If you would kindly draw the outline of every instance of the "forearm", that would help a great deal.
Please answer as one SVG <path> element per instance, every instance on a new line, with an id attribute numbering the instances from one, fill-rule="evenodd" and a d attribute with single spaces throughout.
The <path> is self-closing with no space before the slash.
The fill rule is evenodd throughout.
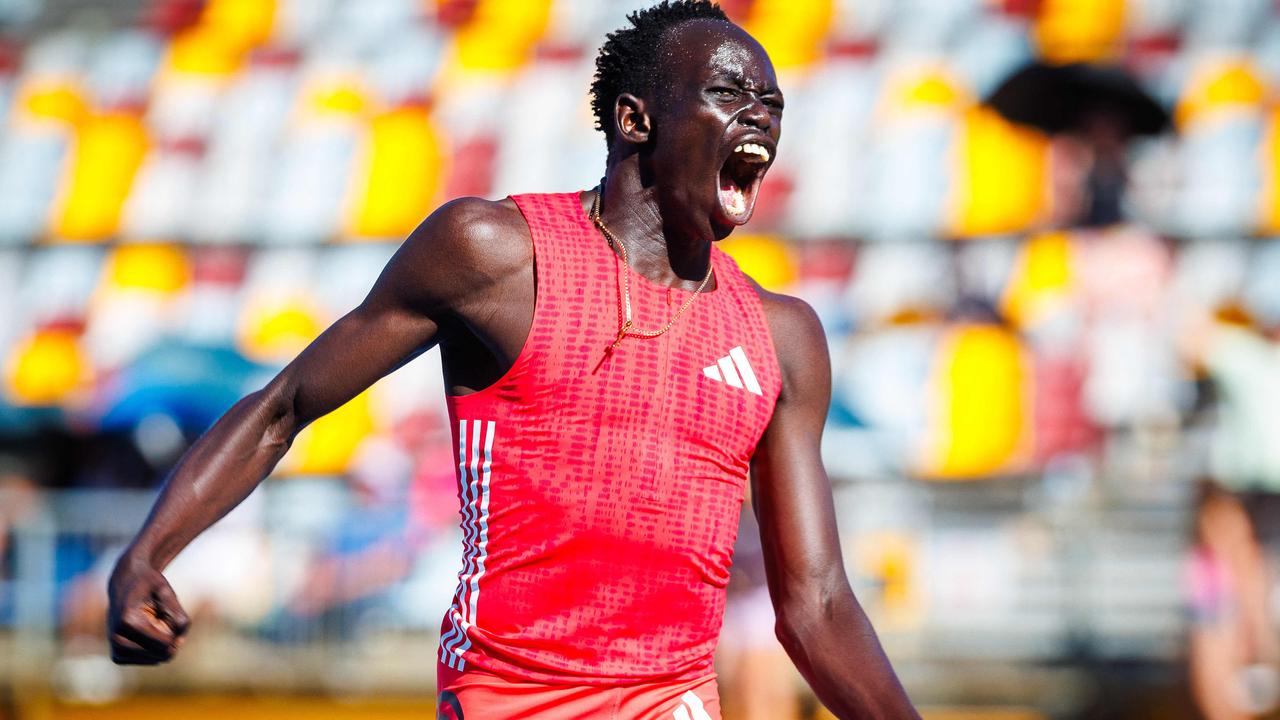
<path id="1" fill-rule="evenodd" d="M 381 279 L 367 300 L 328 328 L 263 389 L 242 399 L 190 448 L 172 472 L 146 522 L 125 555 L 145 562 L 152 568 L 161 569 L 194 538 L 246 498 L 283 457 L 297 432 L 310 422 L 332 411 L 431 345 L 437 324 L 425 315 L 407 308 L 391 290 L 379 290 Z"/>
<path id="2" fill-rule="evenodd" d="M 777 631 L 780 640 L 795 664 L 824 705 L 842 720 L 863 719 L 906 719 L 919 717 L 908 698 L 878 640 L 870 622 L 845 582 L 841 582 L 832 592 L 789 601 L 779 607 Z"/>
<path id="3" fill-rule="evenodd" d="M 151 567 L 162 569 L 191 541 L 246 498 L 271 471 L 286 452 L 297 428 L 291 405 L 275 387 L 269 387 L 245 397 L 223 415 L 184 455 L 169 476 L 149 516 L 126 552 L 126 557 L 144 562 Z"/>

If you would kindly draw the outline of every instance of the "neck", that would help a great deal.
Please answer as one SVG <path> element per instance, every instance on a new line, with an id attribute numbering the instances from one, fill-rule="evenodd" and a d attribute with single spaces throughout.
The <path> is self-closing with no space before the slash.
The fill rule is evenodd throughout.
<path id="1" fill-rule="evenodd" d="M 657 284 L 694 290 L 706 275 L 710 261 L 711 244 L 714 239 L 709 223 L 703 218 L 701 230 L 691 214 L 672 207 L 674 203 L 665 202 L 658 186 L 642 173 L 638 153 L 609 164 L 604 182 L 601 218 L 619 242 L 625 242 L 632 270 Z M 714 288 L 714 281 L 706 289 Z"/>

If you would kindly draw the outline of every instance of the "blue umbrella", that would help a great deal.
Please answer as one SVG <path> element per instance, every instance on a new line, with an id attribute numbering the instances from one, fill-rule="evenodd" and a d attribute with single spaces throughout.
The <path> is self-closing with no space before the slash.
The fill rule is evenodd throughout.
<path id="1" fill-rule="evenodd" d="M 103 431 L 130 430 L 144 419 L 157 414 L 169 415 L 186 432 L 199 433 L 206 429 L 238 400 L 264 381 L 272 369 L 249 360 L 231 348 L 174 342 L 163 344 L 144 354 L 123 368 L 99 387 L 95 402 Z"/>

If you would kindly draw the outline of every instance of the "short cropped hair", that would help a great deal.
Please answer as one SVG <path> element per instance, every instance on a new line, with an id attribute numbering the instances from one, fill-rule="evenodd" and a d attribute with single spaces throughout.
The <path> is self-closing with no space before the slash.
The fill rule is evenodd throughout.
<path id="1" fill-rule="evenodd" d="M 723 10 L 708 0 L 664 0 L 652 6 L 627 15 L 630 25 L 608 34 L 596 57 L 596 70 L 590 89 L 592 108 L 597 128 L 604 132 L 607 143 L 612 143 L 614 131 L 613 114 L 616 98 L 623 93 L 646 94 L 653 90 L 658 80 L 659 51 L 662 38 L 666 31 L 684 22 L 703 19 L 729 20 Z"/>

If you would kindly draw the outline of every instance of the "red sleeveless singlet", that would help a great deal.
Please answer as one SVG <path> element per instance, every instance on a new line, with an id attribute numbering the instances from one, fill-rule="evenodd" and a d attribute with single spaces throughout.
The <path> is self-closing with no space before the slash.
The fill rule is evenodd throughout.
<path id="1" fill-rule="evenodd" d="M 577 193 L 513 196 L 530 229 L 535 253 L 536 305 L 528 339 L 510 370 L 494 384 L 476 393 L 447 398 L 456 451 L 464 551 L 457 592 L 442 625 L 439 661 L 458 672 L 474 667 L 511 678 L 550 683 L 613 684 L 709 675 L 722 617 L 736 531 L 751 456 L 771 416 L 780 388 L 780 373 L 758 293 L 730 257 L 715 247 L 711 251 L 717 289 L 703 293 L 663 336 L 651 339 L 630 338 L 601 362 L 619 327 L 620 274 L 629 271 L 634 323 L 644 330 L 661 328 L 690 293 L 657 285 L 624 267 L 584 212 Z"/>

